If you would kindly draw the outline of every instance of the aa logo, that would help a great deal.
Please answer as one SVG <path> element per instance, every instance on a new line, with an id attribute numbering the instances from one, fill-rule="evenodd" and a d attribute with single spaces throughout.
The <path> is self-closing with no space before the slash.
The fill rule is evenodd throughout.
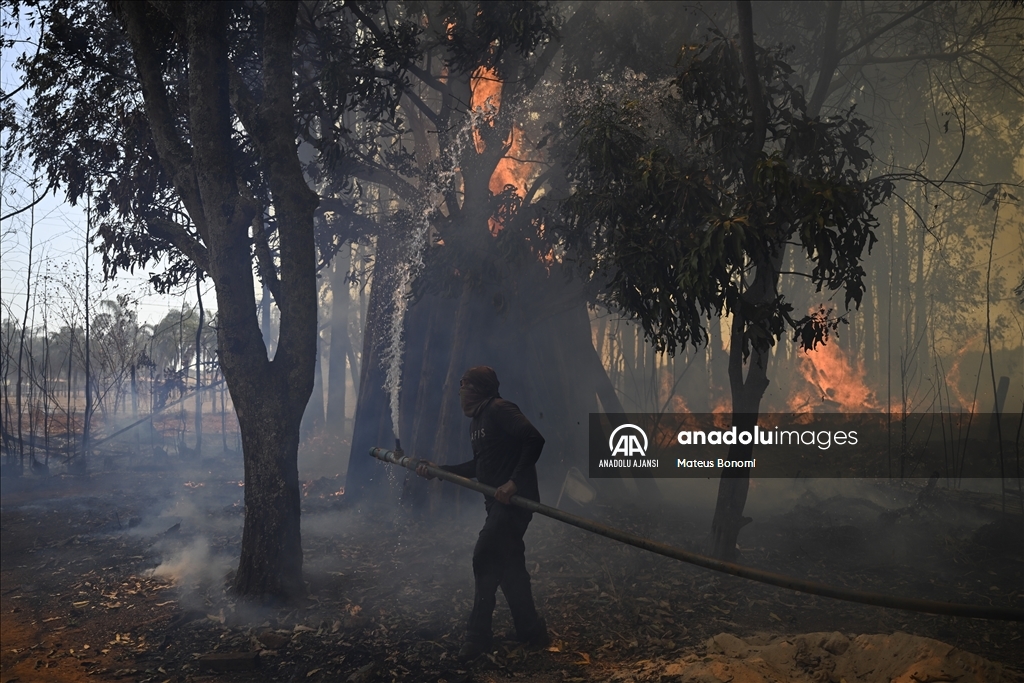
<path id="1" fill-rule="evenodd" d="M 623 424 L 613 430 L 609 439 L 609 447 L 612 457 L 619 456 L 630 457 L 634 456 L 645 457 L 648 446 L 648 438 L 645 432 L 638 426 L 631 424 Z"/>

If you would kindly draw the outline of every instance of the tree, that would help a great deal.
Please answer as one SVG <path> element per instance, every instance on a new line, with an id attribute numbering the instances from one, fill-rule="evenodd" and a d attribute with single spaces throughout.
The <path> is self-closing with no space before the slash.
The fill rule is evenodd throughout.
<path id="1" fill-rule="evenodd" d="M 566 202 L 565 243 L 588 278 L 603 284 L 605 302 L 636 317 L 657 349 L 673 353 L 687 344 L 699 345 L 707 341 L 706 315 L 730 315 L 729 375 L 734 425 L 742 429 L 754 426 L 768 381 L 770 349 L 788 329 L 808 349 L 826 341 L 841 319 L 822 309 L 814 315 L 796 315 L 778 283 L 787 244 L 797 242 L 813 265 L 808 277 L 818 289 L 841 290 L 847 307 L 859 304 L 865 288 L 860 259 L 875 241 L 873 209 L 889 195 L 890 183 L 870 181 L 865 174 L 871 161 L 866 124 L 849 110 L 827 118 L 810 117 L 802 92 L 791 84 L 784 51 L 755 49 L 750 25 L 740 13 L 740 50 L 719 34 L 704 44 L 686 46 L 678 77 L 649 87 L 634 81 L 612 95 L 596 91 L 592 105 L 578 110 L 571 123 L 578 134 L 578 157 L 570 175 L 575 191 Z M 732 559 L 739 530 L 749 519 L 742 517 L 750 471 L 734 468 L 723 473 L 713 530 L 713 554 Z M 747 460 L 750 444 L 730 447 L 730 459 Z"/>
<path id="2" fill-rule="evenodd" d="M 35 95 L 24 143 L 54 187 L 63 185 L 72 202 L 96 188 L 95 207 L 107 275 L 169 255 L 172 266 L 153 280 L 165 289 L 200 271 L 213 281 L 217 304 L 219 361 L 238 415 L 244 452 L 246 517 L 235 590 L 246 597 L 277 599 L 303 594 L 297 454 L 300 421 L 313 385 L 317 324 L 315 215 L 320 201 L 299 163 L 299 141 L 317 134 L 300 109 L 312 100 L 336 119 L 355 102 L 372 100 L 378 112 L 388 111 L 387 90 L 397 73 L 394 60 L 358 40 L 347 8 L 336 4 L 309 6 L 288 2 L 246 5 L 219 3 L 113 3 L 109 5 L 69 1 L 45 5 L 46 29 L 40 54 L 21 63 Z M 254 265 L 280 309 L 281 323 L 275 356 L 270 360 L 260 331 L 253 280 Z M 332 38 L 331 45 L 315 43 L 323 34 Z"/>
<path id="3" fill-rule="evenodd" d="M 356 143 L 346 166 L 369 195 L 401 207 L 384 223 L 378 240 L 366 323 L 348 490 L 354 497 L 376 492 L 384 479 L 364 456 L 366 448 L 402 434 L 405 447 L 441 460 L 462 457 L 455 386 L 467 363 L 489 362 L 499 367 L 508 382 L 521 384 L 517 396 L 540 395 L 524 386 L 540 373 L 522 343 L 511 345 L 506 325 L 524 323 L 516 290 L 527 278 L 507 256 L 530 254 L 529 232 L 514 230 L 511 219 L 523 196 L 531 198 L 540 186 L 535 177 L 502 181 L 497 169 L 516 149 L 525 149 L 522 104 L 538 84 L 555 55 L 558 18 L 547 3 L 430 2 L 407 5 L 412 20 L 425 26 L 418 45 L 420 59 L 410 67 L 410 81 L 403 89 L 401 127 L 368 125 L 352 127 Z M 402 338 L 414 339 L 416 345 L 403 349 Z M 395 375 L 400 366 L 402 383 L 400 396 Z M 382 388 L 387 380 L 392 388 L 390 395 Z"/>

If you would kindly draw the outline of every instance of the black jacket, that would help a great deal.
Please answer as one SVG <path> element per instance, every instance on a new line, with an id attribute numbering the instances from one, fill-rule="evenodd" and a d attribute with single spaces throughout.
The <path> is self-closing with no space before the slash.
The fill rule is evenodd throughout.
<path id="1" fill-rule="evenodd" d="M 545 442 L 543 437 L 514 403 L 496 397 L 489 400 L 475 415 L 471 424 L 471 437 L 474 459 L 458 465 L 441 467 L 442 469 L 467 478 L 475 478 L 481 483 L 498 488 L 510 480 L 516 484 L 517 495 L 539 502 L 538 480 L 535 466 Z M 487 497 L 486 504 L 489 509 L 494 500 Z"/>

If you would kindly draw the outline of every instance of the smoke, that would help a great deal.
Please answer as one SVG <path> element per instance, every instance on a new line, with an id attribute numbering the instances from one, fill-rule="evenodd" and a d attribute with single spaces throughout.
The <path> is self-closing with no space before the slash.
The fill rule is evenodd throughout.
<path id="1" fill-rule="evenodd" d="M 178 550 L 151 571 L 151 577 L 168 580 L 177 586 L 186 587 L 215 585 L 222 580 L 231 568 L 232 560 L 225 555 L 213 552 L 209 540 L 204 536 L 199 536 L 186 546 Z"/>

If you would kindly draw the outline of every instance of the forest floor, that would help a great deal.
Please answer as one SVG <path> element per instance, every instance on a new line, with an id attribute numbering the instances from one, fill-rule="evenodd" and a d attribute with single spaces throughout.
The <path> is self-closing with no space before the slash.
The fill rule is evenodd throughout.
<path id="1" fill-rule="evenodd" d="M 718 574 L 646 553 L 538 516 L 527 533 L 527 559 L 538 609 L 546 617 L 553 640 L 548 649 L 531 650 L 500 639 L 494 652 L 466 666 L 455 659 L 472 595 L 471 552 L 483 515 L 478 495 L 461 492 L 462 515 L 414 521 L 406 514 L 369 514 L 351 508 L 337 480 L 321 479 L 305 487 L 302 533 L 309 598 L 284 609 L 257 608 L 236 602 L 225 589 L 237 557 L 242 519 L 240 472 L 203 461 L 203 465 L 127 467 L 83 476 L 3 478 L 0 683 L 35 681 L 346 681 L 717 681 L 965 681 L 1024 680 L 1024 624 L 926 615 L 818 598 Z M 982 497 L 880 482 L 872 485 L 895 505 L 881 506 L 874 496 L 803 496 L 794 505 L 747 527 L 741 536 L 743 563 L 781 573 L 875 592 L 974 604 L 1024 607 L 1024 526 L 1020 516 L 1002 516 Z M 706 521 L 672 506 L 662 516 L 621 505 L 580 510 L 580 514 L 697 552 L 706 531 Z M 494 622 L 497 635 L 512 627 L 501 598 Z"/>

